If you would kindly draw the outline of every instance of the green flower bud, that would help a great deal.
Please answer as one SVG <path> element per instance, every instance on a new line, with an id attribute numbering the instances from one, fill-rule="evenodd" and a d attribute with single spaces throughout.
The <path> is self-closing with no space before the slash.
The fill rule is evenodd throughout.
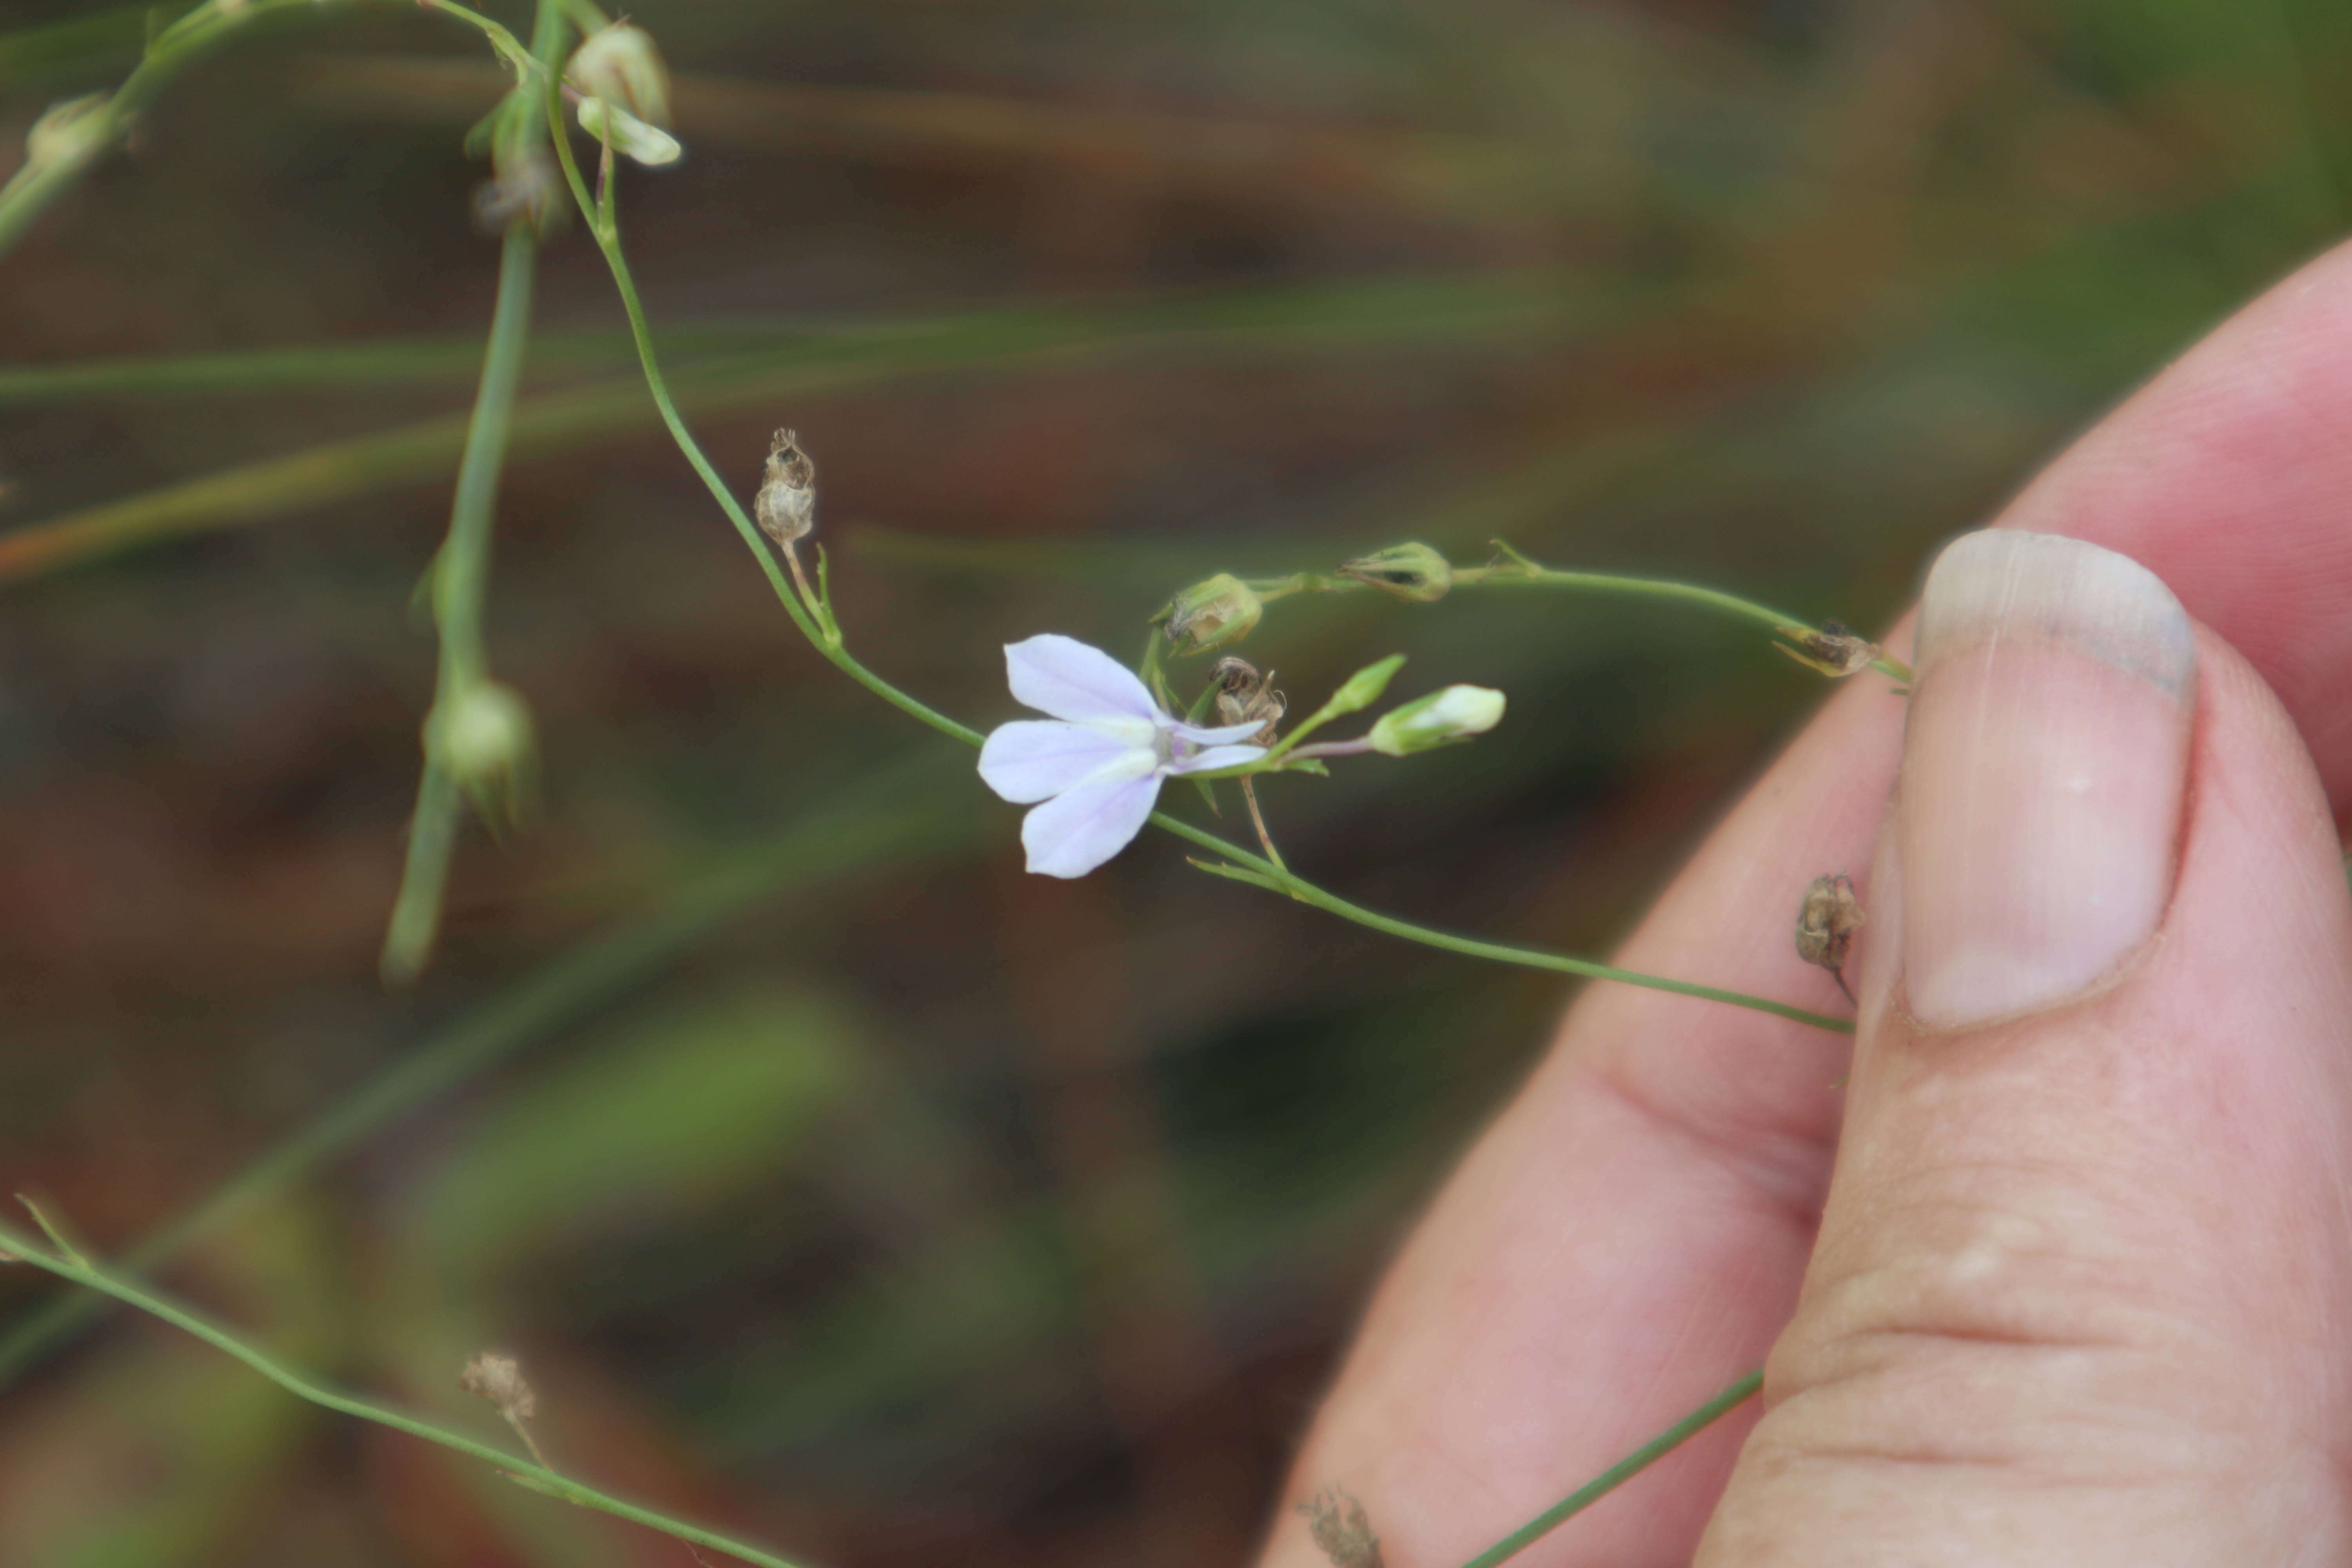
<path id="1" fill-rule="evenodd" d="M 1467 685 L 1455 685 L 1393 709 L 1375 722 L 1367 738 L 1372 750 L 1392 756 L 1402 756 L 1457 742 L 1493 729 L 1502 719 L 1506 706 L 1506 696 L 1498 690 Z"/>
<path id="2" fill-rule="evenodd" d="M 668 100 L 671 79 L 652 37 L 641 27 L 626 22 L 615 22 L 589 36 L 573 53 L 566 68 L 566 79 L 585 97 L 602 99 L 652 126 L 667 127 L 672 123 Z"/>
<path id="3" fill-rule="evenodd" d="M 1235 643 L 1245 637 L 1260 620 L 1264 609 L 1260 599 L 1248 586 L 1231 574 L 1221 574 L 1179 593 L 1157 618 L 1164 622 L 1167 637 L 1180 653 L 1198 653 Z"/>
<path id="4" fill-rule="evenodd" d="M 1409 542 L 1346 563 L 1339 569 L 1341 575 L 1371 585 L 1408 602 L 1429 603 L 1444 598 L 1450 589 L 1453 578 L 1449 563 L 1433 547 Z"/>
<path id="5" fill-rule="evenodd" d="M 28 170 L 57 163 L 78 164 L 96 152 L 104 137 L 100 114 L 108 103 L 110 93 L 100 91 L 54 103 L 35 121 L 26 132 L 25 167 Z"/>
<path id="6" fill-rule="evenodd" d="M 1354 672 L 1320 710 L 1323 717 L 1337 717 L 1359 711 L 1378 700 L 1390 682 L 1406 660 L 1404 655 L 1392 655 Z"/>
<path id="7" fill-rule="evenodd" d="M 535 778 L 536 753 L 533 719 L 525 700 L 510 688 L 484 679 L 472 684 L 435 707 L 425 720 L 425 739 L 427 757 L 455 779 L 487 823 L 500 831 L 522 819 Z"/>

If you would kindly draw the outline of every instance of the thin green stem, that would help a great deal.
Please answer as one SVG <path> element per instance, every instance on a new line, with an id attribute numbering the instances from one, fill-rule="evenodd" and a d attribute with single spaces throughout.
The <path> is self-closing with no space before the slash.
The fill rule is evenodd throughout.
<path id="1" fill-rule="evenodd" d="M 1811 623 L 1740 596 L 1696 584 L 1620 574 L 1569 571 L 1538 565 L 1522 558 L 1517 563 L 1456 570 L 1452 577 L 1455 585 L 1513 585 L 1557 588 L 1634 597 L 1655 598 L 1701 606 L 1760 624 L 1769 630 L 1816 633 L 1822 629 Z M 1881 656 L 1870 667 L 1899 680 L 1909 681 L 1912 672 L 1904 662 Z"/>
<path id="2" fill-rule="evenodd" d="M 454 777 L 434 759 L 428 747 L 424 761 L 404 859 L 403 874 L 388 923 L 379 966 L 386 984 L 404 984 L 421 973 L 436 941 L 444 901 L 447 870 L 455 847 L 462 807 L 462 794 Z"/>
<path id="3" fill-rule="evenodd" d="M 139 64 L 112 92 L 86 100 L 86 110 L 68 125 L 53 124 L 42 145 L 0 189 L 0 255 L 5 255 L 47 209 L 106 152 L 116 145 L 179 72 L 268 15 L 278 13 L 314 14 L 320 8 L 316 0 L 207 0 L 152 37 Z M 520 71 L 530 59 L 507 28 L 450 0 L 420 0 L 425 9 L 437 9 L 484 32 L 503 58 Z"/>
<path id="4" fill-rule="evenodd" d="M 1424 945 L 1503 963 L 1614 982 L 1751 1009 L 1837 1033 L 1853 1034 L 1853 1022 L 1749 994 L 1623 969 L 1563 954 L 1464 937 L 1401 921 L 1356 905 L 1305 880 L 1272 862 L 1163 812 L 1152 815 L 1151 824 L 1230 860 L 1241 874 L 1202 862 L 1202 868 L 1282 893 L 1358 924 Z"/>
<path id="5" fill-rule="evenodd" d="M 1491 565 L 1454 569 L 1450 576 L 1453 587 L 1508 586 L 1561 589 L 1629 597 L 1665 600 L 1709 609 L 1763 626 L 1769 631 L 1810 634 L 1821 632 L 1821 626 L 1745 597 L 1692 584 L 1626 574 L 1570 571 L 1542 566 L 1497 541 L 1494 542 L 1508 559 Z M 1287 577 L 1250 580 L 1247 584 L 1264 604 L 1301 593 L 1353 593 L 1370 590 L 1373 585 L 1351 577 L 1301 572 Z M 1912 672 L 1904 662 L 1882 656 L 1869 667 L 1903 682 L 1912 679 Z"/>
<path id="6" fill-rule="evenodd" d="M 837 635 L 828 637 L 803 605 L 755 525 L 694 438 L 677 411 L 661 371 L 642 302 L 619 243 L 617 222 L 604 222 L 573 158 L 562 117 L 561 97 L 551 81 L 548 102 L 553 144 L 578 205 L 606 259 L 620 295 L 651 396 L 674 440 L 758 561 L 788 615 L 817 650 L 857 682 L 895 707 L 944 734 L 977 747 L 984 738 L 981 733 L 939 712 L 877 676 L 848 653 Z"/>
<path id="7" fill-rule="evenodd" d="M 0 1226 L 0 1247 L 22 1261 L 140 1310 L 220 1350 L 301 1399 L 344 1415 L 396 1430 L 492 1465 L 521 1485 L 573 1504 L 614 1515 L 677 1539 L 768 1568 L 799 1568 L 791 1560 L 605 1493 L 497 1447 L 394 1410 L 332 1391 L 299 1374 L 226 1331 L 188 1310 L 86 1263 L 43 1251 L 11 1227 Z"/>
<path id="8" fill-rule="evenodd" d="M 1463 1568 L 1496 1568 L 1670 1452 L 1758 1393 L 1764 1376 L 1760 1369 L 1745 1375 L 1707 1402 L 1516 1531 L 1463 1564 Z"/>
<path id="9" fill-rule="evenodd" d="M 125 1250 L 121 1267 L 138 1275 L 168 1262 L 269 1196 L 375 1133 L 560 1030 L 594 1016 L 656 976 L 710 931 L 756 906 L 880 860 L 958 844 L 971 832 L 969 818 L 916 808 L 909 804 L 942 775 L 928 758 L 869 772 L 838 799 L 805 811 L 774 835 L 728 849 L 656 911 L 561 954 L 415 1044 L 385 1069 L 336 1100 L 173 1221 Z M 0 1335 L 0 1387 L 92 1316 L 100 1298 L 71 1291 L 25 1316 Z"/>
<path id="10" fill-rule="evenodd" d="M 427 964 L 437 936 L 448 870 L 463 807 L 462 793 L 435 737 L 436 726 L 488 678 L 485 622 L 498 493 L 530 335 L 539 248 L 538 232 L 527 218 L 509 223 L 503 237 L 498 285 L 481 374 L 454 489 L 447 535 L 429 567 L 432 607 L 440 647 L 436 688 L 403 873 L 379 963 L 384 981 L 396 985 L 413 981 Z M 559 58 L 568 34 L 560 9 L 551 0 L 541 0 L 533 37 L 533 58 L 544 66 Z M 515 134 L 535 142 L 540 127 L 535 115 L 521 119 Z"/>
<path id="11" fill-rule="evenodd" d="M 876 676 L 850 656 L 837 636 L 825 637 L 800 603 L 756 526 L 708 459 L 671 402 L 656 360 L 650 331 L 618 240 L 617 226 L 592 195 L 567 142 L 559 98 L 550 86 L 549 107 L 553 141 L 575 201 L 603 249 L 627 313 L 649 388 L 677 446 L 752 552 L 788 615 L 817 650 L 868 689 L 939 731 L 977 747 L 985 740 L 981 732 L 947 717 Z M 1281 891 L 1350 921 L 1409 941 L 1490 961 L 1629 984 L 1758 1010 L 1840 1033 L 1852 1033 L 1853 1023 L 1745 994 L 1628 971 L 1580 959 L 1451 935 L 1364 910 L 1165 813 L 1154 813 L 1152 824 L 1280 882 Z"/>

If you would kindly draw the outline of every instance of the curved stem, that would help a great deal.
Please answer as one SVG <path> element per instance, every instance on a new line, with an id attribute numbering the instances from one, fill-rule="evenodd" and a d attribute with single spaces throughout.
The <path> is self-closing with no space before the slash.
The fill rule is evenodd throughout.
<path id="1" fill-rule="evenodd" d="M 1502 963 L 1614 982 L 1748 1008 L 1836 1033 L 1853 1034 L 1853 1021 L 1726 989 L 1631 971 L 1572 956 L 1460 936 L 1404 921 L 1357 905 L 1296 876 L 1286 869 L 1163 812 L 1152 815 L 1151 824 L 1233 861 L 1230 868 L 1195 861 L 1205 870 L 1286 894 L 1351 922 L 1425 945 Z"/>
<path id="2" fill-rule="evenodd" d="M 671 1536 L 767 1568 L 800 1568 L 790 1560 L 601 1491 L 496 1447 L 393 1410 L 334 1392 L 298 1373 L 221 1328 L 169 1301 L 151 1294 L 79 1259 L 44 1252 L 9 1227 L 0 1226 L 0 1248 L 11 1257 L 142 1310 L 219 1349 L 297 1396 L 341 1414 L 397 1430 L 494 1466 L 520 1484 L 575 1505 L 605 1512 Z"/>
<path id="3" fill-rule="evenodd" d="M 755 556 L 786 613 L 820 654 L 882 699 L 940 732 L 976 747 L 985 739 L 980 731 L 940 713 L 867 669 L 847 652 L 836 631 L 828 637 L 803 606 L 759 531 L 685 425 L 667 390 L 634 279 L 619 244 L 616 222 L 592 195 L 570 148 L 558 98 L 551 82 L 549 106 L 552 141 L 576 202 L 604 255 L 624 304 L 651 393 L 675 441 Z M 1367 910 L 1298 878 L 1293 873 L 1162 812 L 1150 818 L 1154 825 L 1222 856 L 1304 902 L 1401 939 L 1495 962 L 1629 984 L 1758 1010 L 1836 1032 L 1852 1033 L 1853 1023 L 1741 993 L 1628 971 L 1582 959 L 1455 936 Z"/>
<path id="4" fill-rule="evenodd" d="M 457 477 L 447 532 L 429 568 L 429 597 L 439 643 L 434 711 L 443 714 L 488 678 L 484 625 L 498 491 L 530 335 L 539 250 L 538 232 L 530 218 L 509 222 L 503 236 L 497 289 L 480 377 Z M 462 792 L 428 736 L 400 884 L 379 963 L 387 984 L 406 984 L 425 969 L 437 936 L 449 865 L 463 812 Z M 558 6 L 541 0 L 533 32 L 531 58 L 551 76 L 569 36 Z M 526 142 L 536 141 L 539 126 L 536 115 L 522 117 L 516 131 Z"/>
<path id="5" fill-rule="evenodd" d="M 1763 626 L 1767 630 L 1819 633 L 1822 627 L 1744 597 L 1697 584 L 1628 574 L 1570 571 L 1543 566 L 1496 541 L 1508 559 L 1492 565 L 1454 569 L 1451 577 L 1452 587 L 1509 586 L 1552 588 L 1675 602 L 1709 609 Z M 1251 580 L 1248 584 L 1263 604 L 1301 593 L 1349 593 L 1366 590 L 1372 585 L 1350 577 L 1315 573 L 1300 573 L 1286 578 Z M 1882 656 L 1869 667 L 1898 680 L 1909 682 L 1913 673 L 1904 662 Z"/>
<path id="6" fill-rule="evenodd" d="M 139 65 L 102 101 L 95 102 L 61 139 L 51 142 L 46 156 L 30 157 L 0 189 L 0 255 L 5 255 L 41 216 L 96 161 L 119 142 L 179 72 L 267 14 L 281 12 L 316 13 L 319 0 L 208 0 L 155 35 L 149 42 Z M 484 32 L 502 56 L 520 68 L 528 58 L 507 28 L 448 0 L 420 0 L 425 8 L 442 10 Z"/>

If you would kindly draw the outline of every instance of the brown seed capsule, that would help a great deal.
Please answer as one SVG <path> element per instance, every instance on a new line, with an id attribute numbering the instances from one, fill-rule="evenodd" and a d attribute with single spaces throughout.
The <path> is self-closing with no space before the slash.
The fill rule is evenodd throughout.
<path id="1" fill-rule="evenodd" d="M 1271 686 L 1274 671 L 1261 674 L 1244 659 L 1227 656 L 1212 668 L 1212 679 L 1217 690 L 1214 706 L 1221 725 L 1228 726 L 1256 721 L 1263 726 L 1248 743 L 1272 745 L 1279 722 L 1286 712 L 1286 696 Z"/>
<path id="2" fill-rule="evenodd" d="M 509 1422 L 528 1421 L 535 1413 L 535 1394 L 520 1373 L 518 1362 L 511 1356 L 494 1352 L 477 1352 L 466 1364 L 460 1375 L 460 1388 L 494 1405 Z"/>
<path id="3" fill-rule="evenodd" d="M 1851 1000 L 1843 973 L 1853 934 L 1866 921 L 1849 876 L 1840 874 L 1817 877 L 1807 889 L 1801 903 L 1795 933 L 1796 951 L 1804 962 L 1829 970 Z"/>
<path id="4" fill-rule="evenodd" d="M 1311 1539 L 1337 1568 L 1385 1568 L 1377 1536 L 1373 1533 L 1361 1503 L 1351 1495 L 1337 1488 L 1328 1488 L 1297 1507 L 1298 1511 L 1308 1516 Z"/>
<path id="5" fill-rule="evenodd" d="M 797 442 L 795 431 L 783 429 L 774 433 L 761 487 L 755 500 L 754 516 L 762 531 L 780 546 L 787 548 L 814 531 L 814 464 Z"/>
<path id="6" fill-rule="evenodd" d="M 1773 645 L 1799 662 L 1833 678 L 1848 677 L 1870 667 L 1884 652 L 1879 646 L 1852 632 L 1841 623 L 1831 619 L 1816 630 L 1795 626 L 1782 626 L 1776 629 L 1794 643 Z"/>

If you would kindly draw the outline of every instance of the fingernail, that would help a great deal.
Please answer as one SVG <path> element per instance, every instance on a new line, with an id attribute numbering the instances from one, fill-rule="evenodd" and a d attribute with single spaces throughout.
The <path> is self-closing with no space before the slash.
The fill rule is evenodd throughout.
<path id="1" fill-rule="evenodd" d="M 2125 556 L 2074 539 L 1997 529 L 1961 537 L 1937 557 L 1923 596 L 1899 795 L 1905 1002 L 1913 1017 L 1934 1029 L 1964 1027 L 2062 1003 L 2108 978 L 2155 931 L 2171 894 L 2196 686 L 2194 644 L 2187 613 L 2157 575 Z"/>

